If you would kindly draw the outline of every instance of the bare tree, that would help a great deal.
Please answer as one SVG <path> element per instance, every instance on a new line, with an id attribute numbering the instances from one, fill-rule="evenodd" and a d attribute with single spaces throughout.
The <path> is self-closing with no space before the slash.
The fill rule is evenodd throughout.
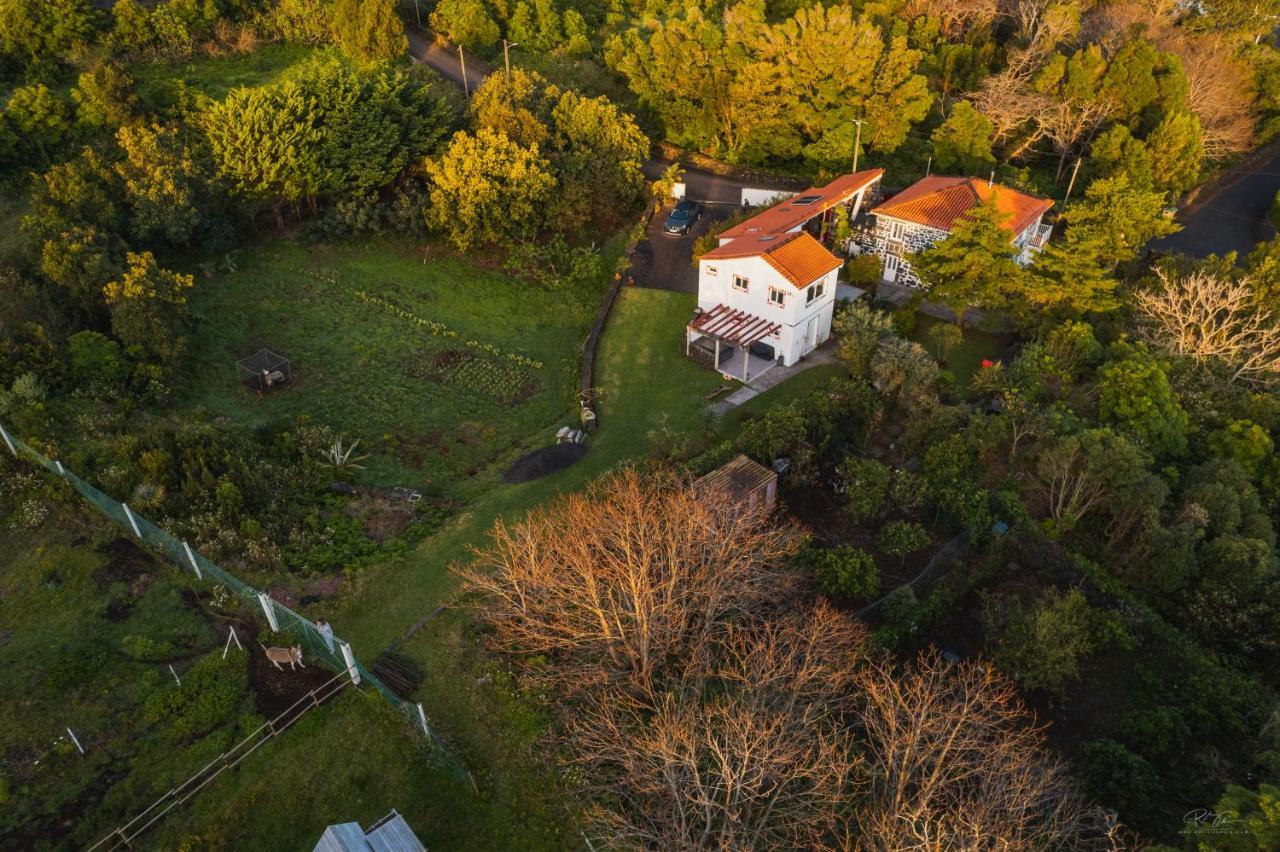
<path id="1" fill-rule="evenodd" d="M 908 0 L 901 9 L 901 14 L 908 22 L 922 16 L 928 16 L 940 21 L 942 33 L 949 38 L 959 38 L 971 30 L 991 24 L 999 15 L 998 0 Z"/>
<path id="2" fill-rule="evenodd" d="M 491 628 L 493 646 L 507 653 L 548 655 L 555 664 L 543 668 L 565 684 L 585 688 L 601 680 L 627 675 L 645 683 L 662 665 L 693 653 L 724 618 L 757 612 L 789 597 L 795 576 L 781 565 L 802 545 L 803 535 L 795 525 L 779 524 L 761 512 L 729 513 L 720 499 L 700 498 L 679 477 L 663 473 L 644 478 L 629 469 L 582 493 L 567 496 L 515 525 L 496 522 L 492 543 L 462 575 L 467 589 L 484 595 L 477 616 Z"/>
<path id="3" fill-rule="evenodd" d="M 858 848 L 872 850 L 1118 849 L 1123 846 L 1113 814 L 1086 806 L 1063 765 L 1048 754 L 1043 730 L 1033 724 L 1012 683 L 984 663 L 947 664 L 935 651 L 922 655 L 913 666 L 901 671 L 887 665 L 869 667 L 860 683 L 864 704 L 859 718 L 866 737 L 864 751 L 874 779 L 871 803 L 858 814 Z"/>
<path id="4" fill-rule="evenodd" d="M 1156 269 L 1158 286 L 1152 290 L 1134 292 L 1134 303 L 1142 322 L 1139 328 L 1139 335 L 1161 351 L 1191 358 L 1202 364 L 1220 362 L 1229 368 L 1232 381 L 1258 386 L 1273 386 L 1280 382 L 1280 321 L 1270 310 L 1258 303 L 1247 279 L 1233 280 L 1202 270 L 1178 277 L 1172 277 L 1162 270 Z"/>
<path id="5" fill-rule="evenodd" d="M 1217 36 L 1210 35 L 1193 38 L 1180 37 L 1169 41 L 1167 48 L 1180 56 L 1188 82 L 1187 105 L 1199 120 L 1202 128 L 1205 154 L 1211 159 L 1219 159 L 1248 150 L 1253 141 L 1254 111 L 1253 71 L 1228 42 Z"/>
<path id="6" fill-rule="evenodd" d="M 865 632 L 855 621 L 822 604 L 810 610 L 795 611 L 776 621 L 731 625 L 692 659 L 678 681 L 651 695 L 638 696 L 614 689 L 589 698 L 570 734 L 581 776 L 597 804 L 588 813 L 591 829 L 613 847 L 663 849 L 760 849 L 829 847 L 849 837 L 849 805 L 865 788 L 843 711 L 851 706 L 852 685 L 864 653 Z"/>

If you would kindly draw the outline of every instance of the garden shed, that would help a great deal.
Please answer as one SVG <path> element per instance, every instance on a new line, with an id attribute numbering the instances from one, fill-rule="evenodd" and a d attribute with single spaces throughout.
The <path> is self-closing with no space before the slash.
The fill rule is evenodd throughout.
<path id="1" fill-rule="evenodd" d="M 238 378 L 241 383 L 258 391 L 263 392 L 283 386 L 291 381 L 291 367 L 289 359 L 263 347 L 251 355 L 236 362 Z"/>
<path id="2" fill-rule="evenodd" d="M 776 498 L 778 476 L 774 471 L 741 454 L 732 460 L 695 481 L 692 488 L 700 498 L 719 501 L 734 514 L 751 511 L 767 511 L 773 508 Z"/>

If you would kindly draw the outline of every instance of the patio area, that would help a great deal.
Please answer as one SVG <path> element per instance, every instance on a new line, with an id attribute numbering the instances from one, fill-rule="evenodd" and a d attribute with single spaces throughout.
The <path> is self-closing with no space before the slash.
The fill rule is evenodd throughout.
<path id="1" fill-rule="evenodd" d="M 759 356 L 746 350 L 746 364 L 744 364 L 744 350 L 721 342 L 718 372 L 744 383 L 758 379 L 765 373 L 778 366 L 778 361 Z M 715 340 L 707 338 L 701 338 L 691 344 L 691 354 L 700 363 L 711 369 L 715 356 Z M 700 350 L 697 354 L 693 350 Z"/>

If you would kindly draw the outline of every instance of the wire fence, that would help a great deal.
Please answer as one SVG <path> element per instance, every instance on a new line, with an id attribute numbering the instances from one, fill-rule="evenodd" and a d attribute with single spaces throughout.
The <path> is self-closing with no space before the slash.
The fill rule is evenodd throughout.
<path id="1" fill-rule="evenodd" d="M 252 611 L 261 612 L 271 630 L 290 644 L 302 646 L 304 656 L 319 660 L 336 672 L 348 675 L 353 685 L 368 684 L 402 714 L 414 729 L 422 732 L 431 750 L 445 769 L 459 781 L 475 787 L 473 777 L 431 728 L 421 705 L 403 700 L 359 661 L 348 643 L 264 593 L 259 591 L 203 556 L 185 541 L 176 538 L 130 508 L 127 504 L 118 502 L 67 470 L 60 461 L 50 459 L 15 437 L 0 424 L 0 444 L 15 456 L 34 463 L 67 482 L 92 505 L 143 545 L 164 556 L 201 584 L 214 589 L 220 586 L 229 594 L 247 604 Z"/>

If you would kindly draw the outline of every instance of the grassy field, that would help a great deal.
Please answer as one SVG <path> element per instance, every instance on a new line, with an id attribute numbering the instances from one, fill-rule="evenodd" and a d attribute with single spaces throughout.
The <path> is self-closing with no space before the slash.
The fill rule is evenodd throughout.
<path id="1" fill-rule="evenodd" d="M 948 353 L 946 368 L 956 377 L 956 394 L 967 399 L 969 395 L 967 388 L 972 377 L 979 369 L 983 359 L 998 360 L 1010 344 L 1007 338 L 972 328 L 964 328 L 962 343 Z M 922 345 L 928 351 L 936 356 L 936 344 L 929 336 L 930 329 L 945 322 L 918 312 L 916 325 L 909 337 Z"/>
<path id="2" fill-rule="evenodd" d="M 362 478 L 369 483 L 410 486 L 460 498 L 491 487 L 504 462 L 546 441 L 573 411 L 577 350 L 593 312 L 600 290 L 550 291 L 445 256 L 426 260 L 420 253 L 389 247 L 307 247 L 281 239 L 236 260 L 236 271 L 201 282 L 191 306 L 198 328 L 181 396 L 182 408 L 201 408 L 213 419 L 239 428 L 307 416 L 361 442 L 361 451 L 372 453 Z M 262 395 L 240 384 L 235 361 L 264 347 L 290 358 L 294 381 L 282 389 Z"/>
<path id="3" fill-rule="evenodd" d="M 249 54 L 220 57 L 194 56 L 179 61 L 139 63 L 130 67 L 139 97 L 147 101 L 172 91 L 178 84 L 216 99 L 224 97 L 231 89 L 241 86 L 256 86 L 271 83 L 292 67 L 316 55 L 322 55 L 327 50 L 305 45 L 269 44 Z"/>

